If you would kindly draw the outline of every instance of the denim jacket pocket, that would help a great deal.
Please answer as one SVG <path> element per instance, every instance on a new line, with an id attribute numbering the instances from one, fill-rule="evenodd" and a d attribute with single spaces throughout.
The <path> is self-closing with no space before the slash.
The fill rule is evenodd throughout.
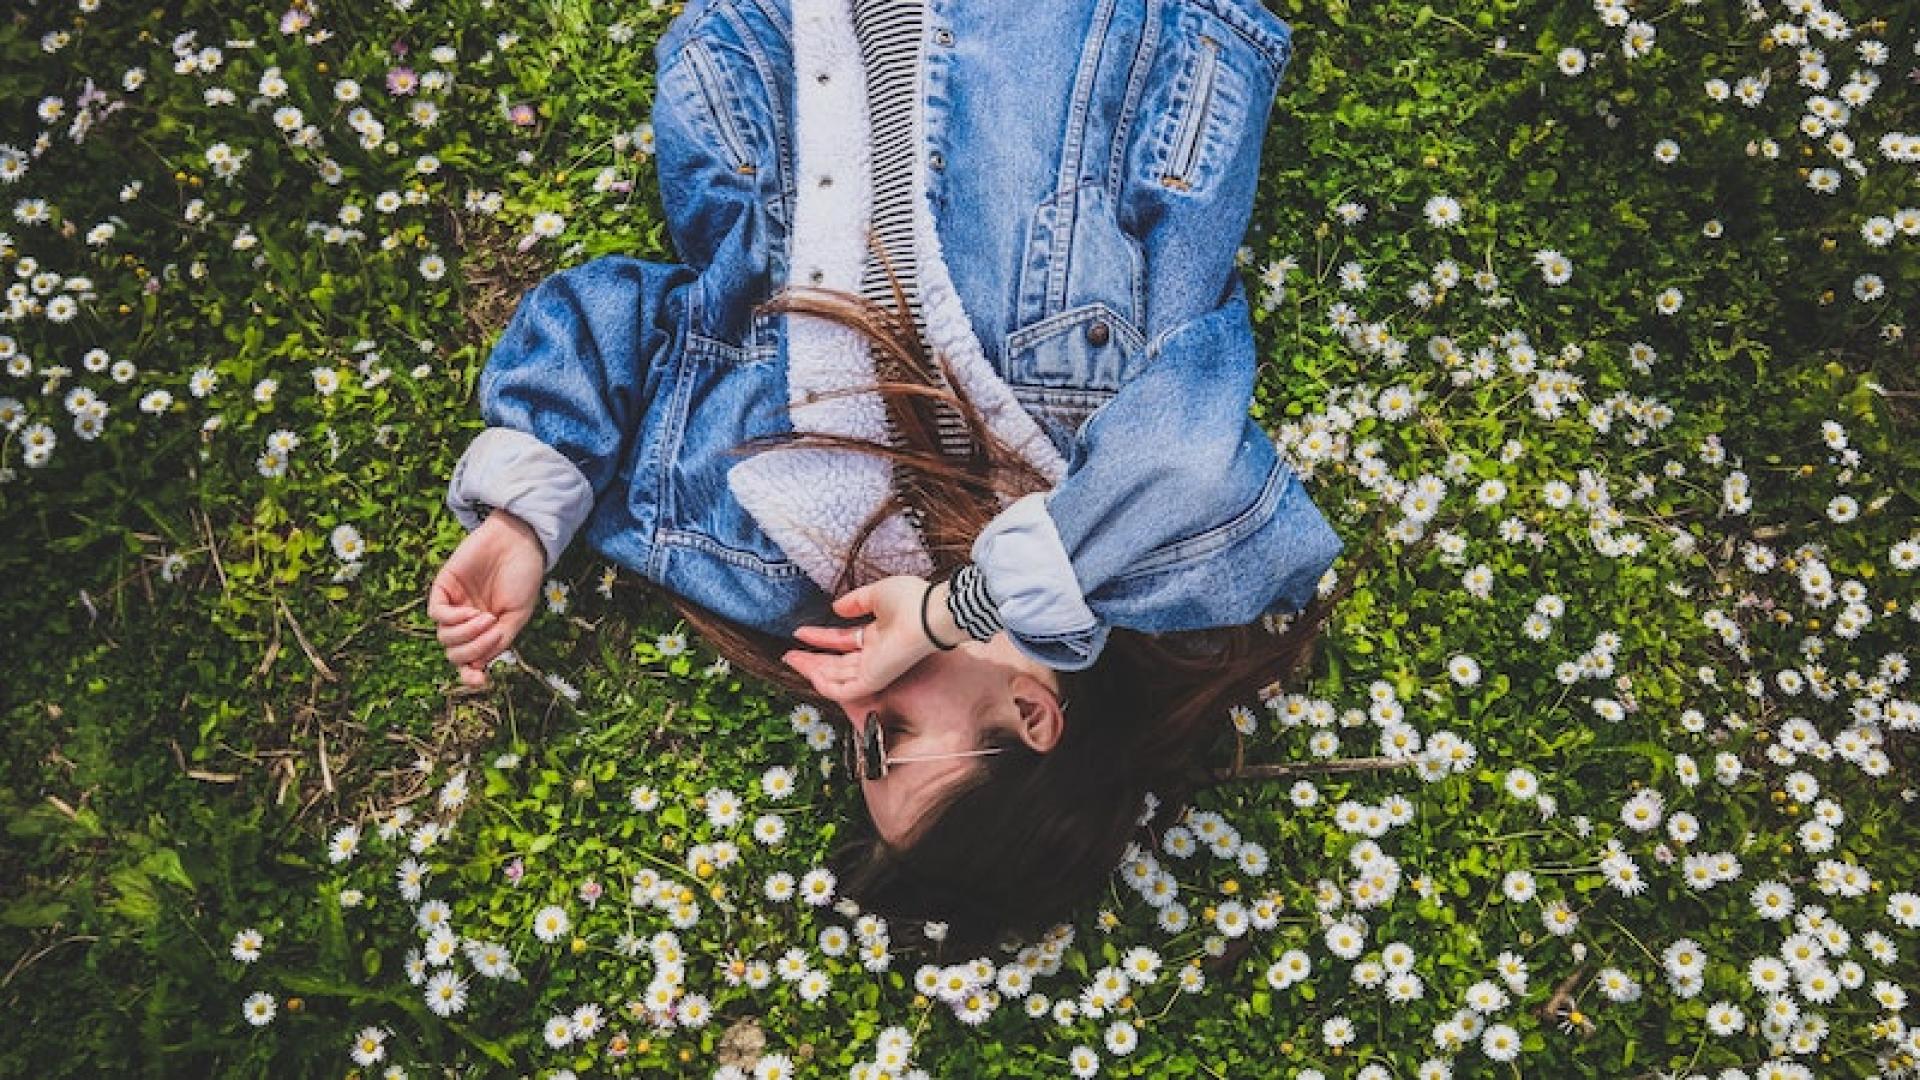
<path id="1" fill-rule="evenodd" d="M 672 401 L 661 404 L 674 410 L 680 422 L 668 448 L 667 505 L 657 537 L 660 548 L 674 552 L 696 552 L 720 566 L 762 577 L 792 577 L 805 572 L 762 529 L 732 493 L 727 472 L 744 457 L 734 450 L 752 438 L 787 432 L 785 371 L 775 364 L 750 362 L 751 348 L 712 342 L 687 354 L 687 366 Z"/>
<path id="2" fill-rule="evenodd" d="M 656 163 L 670 236 L 681 259 L 702 273 L 701 291 L 708 299 L 700 326 L 704 334 L 737 345 L 745 338 L 745 311 L 784 276 L 787 174 L 778 124 L 750 48 L 716 36 L 689 37 L 657 75 L 653 115 L 657 130 Z"/>
<path id="3" fill-rule="evenodd" d="M 1062 455 L 1070 459 L 1077 435 L 1094 413 L 1114 398 L 1120 386 L 1145 363 L 1145 338 L 1135 326 L 1104 303 L 1094 303 L 1068 310 L 1011 333 L 1006 341 L 1006 382 L 1021 406 L 1034 417 Z"/>
<path id="4" fill-rule="evenodd" d="M 736 317 L 733 326 L 719 325 L 719 319 L 711 313 L 718 300 L 707 294 L 704 281 L 690 293 L 691 319 L 686 344 L 686 353 L 723 366 L 742 366 L 778 362 L 784 333 L 783 315 L 755 310 L 748 315 Z"/>
<path id="5" fill-rule="evenodd" d="M 700 97 L 701 112 L 710 124 L 725 161 L 735 172 L 754 175 L 758 169 L 742 114 L 740 93 L 727 77 L 724 68 L 715 58 L 706 42 L 698 37 L 687 40 L 683 54 L 694 76 L 693 83 Z"/>
<path id="6" fill-rule="evenodd" d="M 1210 191 L 1255 119 L 1264 116 L 1279 78 L 1270 51 L 1253 41 L 1241 27 L 1198 4 L 1177 7 L 1172 15 L 1173 31 L 1147 96 L 1145 114 L 1154 117 L 1145 181 L 1177 195 L 1200 196 Z"/>

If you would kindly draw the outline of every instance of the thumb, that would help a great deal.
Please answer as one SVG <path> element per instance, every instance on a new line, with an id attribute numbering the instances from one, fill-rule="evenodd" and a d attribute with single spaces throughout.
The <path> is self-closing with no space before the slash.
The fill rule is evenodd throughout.
<path id="1" fill-rule="evenodd" d="M 872 613 L 872 584 L 851 591 L 834 600 L 832 605 L 834 612 L 843 617 L 853 617 Z"/>

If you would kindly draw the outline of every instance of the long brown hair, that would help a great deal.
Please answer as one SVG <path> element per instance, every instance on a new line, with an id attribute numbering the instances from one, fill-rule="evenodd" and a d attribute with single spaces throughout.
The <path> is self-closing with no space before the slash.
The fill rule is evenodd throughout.
<path id="1" fill-rule="evenodd" d="M 1011 734 L 994 733 L 984 745 L 1002 747 L 929 805 L 904 845 L 887 844 L 865 823 L 831 858 L 844 892 L 872 912 L 911 924 L 934 920 L 948 924 L 948 948 L 974 951 L 1002 937 L 1028 937 L 1067 917 L 1111 876 L 1131 839 L 1152 843 L 1155 832 L 1176 820 L 1207 777 L 1197 766 L 1202 753 L 1224 732 L 1227 704 L 1289 684 L 1307 663 L 1327 617 L 1352 584 L 1350 575 L 1340 588 L 1310 604 L 1276 634 L 1262 624 L 1153 635 L 1113 626 L 1098 661 L 1084 671 L 1058 671 L 1065 699 L 1073 704 L 1061 738 L 1050 752 L 1037 754 Z M 749 441 L 739 453 L 778 447 L 832 447 L 879 455 L 896 463 L 897 489 L 863 526 L 831 592 L 836 596 L 879 574 L 860 557 L 873 529 L 914 498 L 937 578 L 968 562 L 973 539 L 998 512 L 996 499 L 1048 488 L 1047 479 L 992 434 L 956 380 L 948 356 L 936 357 L 950 390 L 938 385 L 890 266 L 896 312 L 860 296 L 831 290 L 791 287 L 762 304 L 760 312 L 816 316 L 853 329 L 869 340 L 876 363 L 876 390 L 905 445 L 891 446 L 843 436 L 794 432 Z M 795 643 L 728 620 L 670 593 L 669 602 L 732 664 L 836 715 L 837 709 L 778 658 Z M 939 442 L 940 408 L 957 409 L 972 439 L 965 458 L 949 457 Z M 1143 812 L 1148 791 L 1159 800 L 1151 820 Z"/>

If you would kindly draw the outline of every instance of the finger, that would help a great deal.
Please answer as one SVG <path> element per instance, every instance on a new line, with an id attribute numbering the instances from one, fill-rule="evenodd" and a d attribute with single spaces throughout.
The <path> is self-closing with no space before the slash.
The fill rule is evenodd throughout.
<path id="1" fill-rule="evenodd" d="M 809 652 L 802 650 L 791 650 L 781 658 L 797 672 L 806 678 L 815 691 L 823 696 L 830 697 L 836 696 L 839 692 L 837 685 L 827 674 L 823 664 L 824 654 Z"/>
<path id="2" fill-rule="evenodd" d="M 813 662 L 814 678 L 815 682 L 830 689 L 837 696 L 848 696 L 857 692 L 859 669 L 856 657 L 851 654 L 832 653 L 828 654 L 814 654 L 816 658 Z"/>
<path id="3" fill-rule="evenodd" d="M 468 617 L 468 613 L 476 610 L 465 603 L 464 592 L 458 588 L 456 579 L 444 570 L 437 574 L 430 587 L 428 612 L 430 617 L 440 624 L 456 623 Z"/>
<path id="4" fill-rule="evenodd" d="M 814 689 L 839 699 L 849 695 L 852 675 L 857 671 L 846 653 L 814 653 L 804 650 L 790 650 L 781 657 L 793 671 L 798 671 L 814 684 Z"/>
<path id="5" fill-rule="evenodd" d="M 491 612 L 479 611 L 462 621 L 451 624 L 443 624 L 437 632 L 438 639 L 443 646 L 450 647 L 465 644 L 482 632 L 495 624 L 496 620 Z"/>
<path id="6" fill-rule="evenodd" d="M 532 618 L 533 610 L 532 605 L 522 607 L 509 606 L 506 610 L 497 613 L 497 625 L 504 635 L 503 646 L 510 644 L 524 627 Z"/>
<path id="7" fill-rule="evenodd" d="M 845 618 L 871 613 L 872 586 L 861 587 L 843 595 L 835 600 L 832 605 L 834 611 Z"/>
<path id="8" fill-rule="evenodd" d="M 472 640 L 464 644 L 447 649 L 448 658 L 459 665 L 478 664 L 491 658 L 502 647 L 502 634 L 497 626 L 488 629 Z"/>
<path id="9" fill-rule="evenodd" d="M 487 677 L 484 670 L 476 665 L 462 665 L 459 670 L 459 676 L 462 683 L 467 686 L 475 688 L 485 688 L 487 684 Z"/>
<path id="10" fill-rule="evenodd" d="M 857 649 L 863 647 L 864 639 L 861 628 L 841 628 L 802 626 L 795 631 L 795 638 L 814 647 L 828 648 Z"/>

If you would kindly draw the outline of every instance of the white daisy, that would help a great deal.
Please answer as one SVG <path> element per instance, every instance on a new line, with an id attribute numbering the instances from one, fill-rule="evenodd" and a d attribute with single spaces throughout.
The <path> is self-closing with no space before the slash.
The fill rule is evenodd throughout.
<path id="1" fill-rule="evenodd" d="M 243 963 L 251 964 L 259 958 L 263 944 L 263 937 L 257 929 L 248 928 L 236 933 L 229 950 L 234 959 Z"/>
<path id="2" fill-rule="evenodd" d="M 467 999 L 467 982 L 456 975 L 453 970 L 449 969 L 435 974 L 428 980 L 425 992 L 426 1003 L 436 1014 L 445 1017 L 453 1015 L 465 1007 Z"/>
<path id="3" fill-rule="evenodd" d="M 549 943 L 556 941 L 570 929 L 571 923 L 564 909 L 554 905 L 549 905 L 537 912 L 534 921 L 534 933 L 541 941 Z"/>
<path id="4" fill-rule="evenodd" d="M 1448 195 L 1436 195 L 1428 199 L 1423 209 L 1423 213 L 1429 224 L 1436 228 L 1449 228 L 1458 225 L 1462 219 L 1462 212 L 1459 202 Z"/>
<path id="5" fill-rule="evenodd" d="M 277 1007 L 274 997 L 264 992 L 255 992 L 247 997 L 243 1003 L 243 1015 L 249 1024 L 256 1027 L 263 1027 L 273 1019 Z"/>

